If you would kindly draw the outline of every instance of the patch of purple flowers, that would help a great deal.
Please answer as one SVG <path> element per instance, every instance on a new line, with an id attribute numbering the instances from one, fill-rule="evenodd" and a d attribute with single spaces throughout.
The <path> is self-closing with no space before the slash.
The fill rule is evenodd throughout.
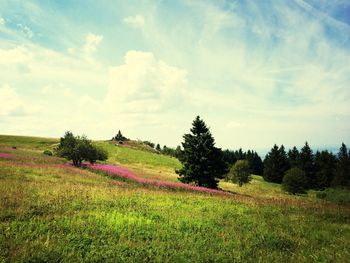
<path id="1" fill-rule="evenodd" d="M 0 158 L 7 159 L 9 159 L 13 156 L 9 153 L 6 153 L 0 152 Z"/>
<path id="2" fill-rule="evenodd" d="M 195 186 L 187 184 L 171 182 L 167 182 L 148 179 L 142 178 L 136 175 L 132 172 L 125 168 L 117 166 L 105 164 L 86 164 L 86 167 L 104 172 L 111 175 L 115 175 L 120 177 L 134 181 L 141 184 L 147 184 L 162 187 L 179 188 L 191 190 L 203 192 L 212 193 L 226 194 L 224 191 L 202 187 Z"/>

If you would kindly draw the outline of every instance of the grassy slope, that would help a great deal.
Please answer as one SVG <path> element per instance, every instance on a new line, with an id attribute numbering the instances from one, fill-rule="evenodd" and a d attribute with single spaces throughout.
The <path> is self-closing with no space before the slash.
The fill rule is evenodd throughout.
<path id="1" fill-rule="evenodd" d="M 25 149 L 40 150 L 50 149 L 51 150 L 55 144 L 59 143 L 59 140 L 54 138 L 31 137 L 23 136 L 1 135 L 0 135 L 0 147 L 16 147 Z"/>
<path id="2" fill-rule="evenodd" d="M 108 142 L 99 142 L 100 146 L 107 150 L 109 154 L 108 162 L 111 163 L 127 167 L 135 172 L 139 175 L 146 178 L 155 179 L 173 182 L 177 182 L 177 176 L 174 169 L 180 169 L 180 162 L 175 158 L 167 156 L 161 154 L 153 153 L 149 151 L 141 151 L 135 148 L 137 147 L 132 148 L 121 146 L 117 146 Z M 139 147 L 142 149 L 142 145 Z"/>
<path id="3" fill-rule="evenodd" d="M 16 150 L 2 149 L 4 144 L 0 135 L 0 152 L 6 152 L 12 155 L 10 159 L 0 158 L 0 261 L 70 261 L 113 261 L 136 262 L 144 261 L 199 262 L 232 262 L 232 258 L 239 262 L 256 261 L 259 257 L 261 262 L 346 262 L 350 257 L 350 208 L 301 197 L 295 198 L 282 194 L 277 186 L 266 183 L 256 178 L 250 186 L 239 189 L 231 184 L 223 183 L 226 188 L 243 193 L 234 197 L 212 196 L 207 194 L 161 189 L 153 187 L 145 187 L 128 182 L 114 180 L 89 171 L 65 166 L 63 160 L 53 157 L 47 157 L 36 151 L 31 151 L 27 148 L 39 149 L 40 142 Z M 154 156 L 113 146 L 115 150 L 119 150 L 119 155 L 111 156 L 111 161 L 141 169 L 143 161 L 149 170 L 164 170 L 176 167 L 176 163 L 158 155 Z"/>

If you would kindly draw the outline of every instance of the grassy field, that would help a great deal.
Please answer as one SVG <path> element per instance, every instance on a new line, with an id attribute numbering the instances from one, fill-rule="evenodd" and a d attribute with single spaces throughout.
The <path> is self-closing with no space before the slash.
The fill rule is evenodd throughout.
<path id="1" fill-rule="evenodd" d="M 178 177 L 175 172 L 175 169 L 179 169 L 181 167 L 180 163 L 176 158 L 159 154 L 142 149 L 145 147 L 141 144 L 138 148 L 134 143 L 133 148 L 121 146 L 116 145 L 109 142 L 99 142 L 98 144 L 108 151 L 109 155 L 108 162 L 112 164 L 122 165 L 128 168 L 136 173 L 142 177 L 149 179 L 154 179 L 172 182 L 176 182 Z"/>
<path id="2" fill-rule="evenodd" d="M 0 147 L 7 148 L 16 147 L 24 149 L 39 150 L 46 150 L 44 149 L 52 150 L 54 146 L 58 143 L 59 143 L 59 139 L 53 138 L 32 137 L 20 136 L 4 135 L 0 135 Z"/>
<path id="3" fill-rule="evenodd" d="M 63 159 L 43 155 L 42 150 L 51 148 L 58 140 L 50 139 L 0 136 L 0 262 L 197 262 L 350 262 L 350 207 L 316 199 L 314 195 L 294 197 L 283 193 L 277 185 L 266 183 L 256 176 L 249 186 L 240 188 L 230 183 L 222 182 L 221 187 L 238 193 L 228 196 L 167 189 L 153 186 L 145 186 L 128 181 L 112 179 L 108 176 L 69 166 Z M 110 145 L 106 142 L 99 142 L 110 152 L 111 156 L 107 163 L 121 164 L 137 171 L 146 171 L 142 176 L 172 181 L 177 180 L 173 170 L 180 166 L 177 160 L 169 157 L 119 146 Z M 8 148 L 17 145 L 17 150 Z"/>

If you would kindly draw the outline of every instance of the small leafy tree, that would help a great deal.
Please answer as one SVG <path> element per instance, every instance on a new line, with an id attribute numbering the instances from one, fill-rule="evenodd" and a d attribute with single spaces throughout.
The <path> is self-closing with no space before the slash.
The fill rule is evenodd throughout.
<path id="1" fill-rule="evenodd" d="M 308 179 L 305 172 L 299 168 L 295 167 L 293 167 L 286 172 L 283 178 L 282 185 L 282 189 L 294 195 L 299 193 L 300 194 L 306 193 L 306 191 L 308 184 Z"/>
<path id="2" fill-rule="evenodd" d="M 156 145 L 156 150 L 160 152 L 161 150 L 161 148 L 159 144 Z"/>
<path id="3" fill-rule="evenodd" d="M 252 179 L 250 172 L 250 168 L 249 163 L 247 160 L 238 160 L 231 168 L 228 174 L 228 180 L 239 185 L 240 187 L 245 184 L 250 182 Z"/>
<path id="4" fill-rule="evenodd" d="M 227 171 L 227 167 L 224 161 L 221 149 L 215 147 L 215 141 L 204 121 L 203 122 L 198 115 L 192 124 L 191 133 L 183 135 L 184 141 L 182 144 L 183 151 L 179 158 L 179 159 L 182 164 L 182 169 L 175 171 L 180 175 L 179 180 L 184 183 L 195 183 L 196 185 L 211 188 L 217 188 L 218 179 L 223 178 Z"/>
<path id="5" fill-rule="evenodd" d="M 101 148 L 97 147 L 91 143 L 92 142 L 85 137 L 87 136 L 75 136 L 69 131 L 60 139 L 60 143 L 56 151 L 58 156 L 63 157 L 69 160 L 72 160 L 74 166 L 81 166 L 83 161 L 87 161 L 92 164 L 99 160 L 103 160 L 101 161 L 107 160 L 108 156 L 107 152 Z"/>

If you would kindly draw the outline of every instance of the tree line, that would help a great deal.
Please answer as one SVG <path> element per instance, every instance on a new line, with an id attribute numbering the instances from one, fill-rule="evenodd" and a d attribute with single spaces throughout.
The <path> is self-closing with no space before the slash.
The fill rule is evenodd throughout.
<path id="1" fill-rule="evenodd" d="M 235 151 L 229 150 L 222 151 L 220 148 L 215 147 L 215 141 L 204 121 L 198 115 L 192 124 L 191 133 L 185 134 L 179 159 L 182 164 L 182 168 L 177 171 L 180 181 L 187 183 L 193 183 L 197 185 L 213 188 L 217 188 L 220 179 L 225 179 L 237 183 L 241 186 L 251 180 L 251 174 L 262 175 L 265 181 L 282 184 L 283 189 L 291 193 L 302 193 L 309 189 L 323 189 L 329 187 L 345 187 L 350 186 L 350 153 L 343 142 L 337 155 L 326 150 L 318 151 L 314 154 L 307 141 L 299 151 L 295 146 L 287 152 L 283 145 L 280 146 L 274 145 L 266 156 L 263 161 L 255 151 L 251 150 L 244 152 L 240 149 Z"/>
<path id="2" fill-rule="evenodd" d="M 182 164 L 182 168 L 176 171 L 181 182 L 194 184 L 200 186 L 212 188 L 217 188 L 219 180 L 223 179 L 234 182 L 241 186 L 251 180 L 251 174 L 262 175 L 265 181 L 282 184 L 283 189 L 293 194 L 302 193 L 309 189 L 324 189 L 328 187 L 350 187 L 350 152 L 343 142 L 337 155 L 325 150 L 314 153 L 307 142 L 300 150 L 295 146 L 287 151 L 283 145 L 279 146 L 274 145 L 262 161 L 261 157 L 253 150 L 243 151 L 242 149 L 236 150 L 222 150 L 215 146 L 215 140 L 205 122 L 198 115 L 193 122 L 189 133 L 184 134 L 182 145 L 174 149 L 166 146 L 162 148 L 149 141 L 143 141 L 157 152 L 178 158 Z M 80 166 L 84 160 L 94 164 L 97 160 L 107 160 L 108 156 L 107 152 L 93 144 L 84 136 L 75 136 L 70 132 L 66 132 L 64 136 L 60 139 L 60 143 L 56 151 L 59 156 L 72 160 L 74 165 Z M 120 131 L 111 139 L 122 143 L 129 140 Z"/>
<path id="3" fill-rule="evenodd" d="M 275 144 L 267 155 L 264 160 L 264 168 L 263 177 L 266 181 L 285 184 L 291 180 L 289 177 L 294 176 L 292 180 L 295 179 L 293 183 L 301 187 L 299 192 L 303 192 L 308 189 L 314 189 L 321 190 L 330 187 L 345 187 L 350 185 L 350 153 L 343 142 L 337 155 L 335 155 L 327 150 L 313 152 L 308 143 L 306 142 L 304 146 L 299 150 L 295 146 L 287 152 L 282 144 L 280 147 Z M 287 181 L 283 179 L 287 175 Z"/>

